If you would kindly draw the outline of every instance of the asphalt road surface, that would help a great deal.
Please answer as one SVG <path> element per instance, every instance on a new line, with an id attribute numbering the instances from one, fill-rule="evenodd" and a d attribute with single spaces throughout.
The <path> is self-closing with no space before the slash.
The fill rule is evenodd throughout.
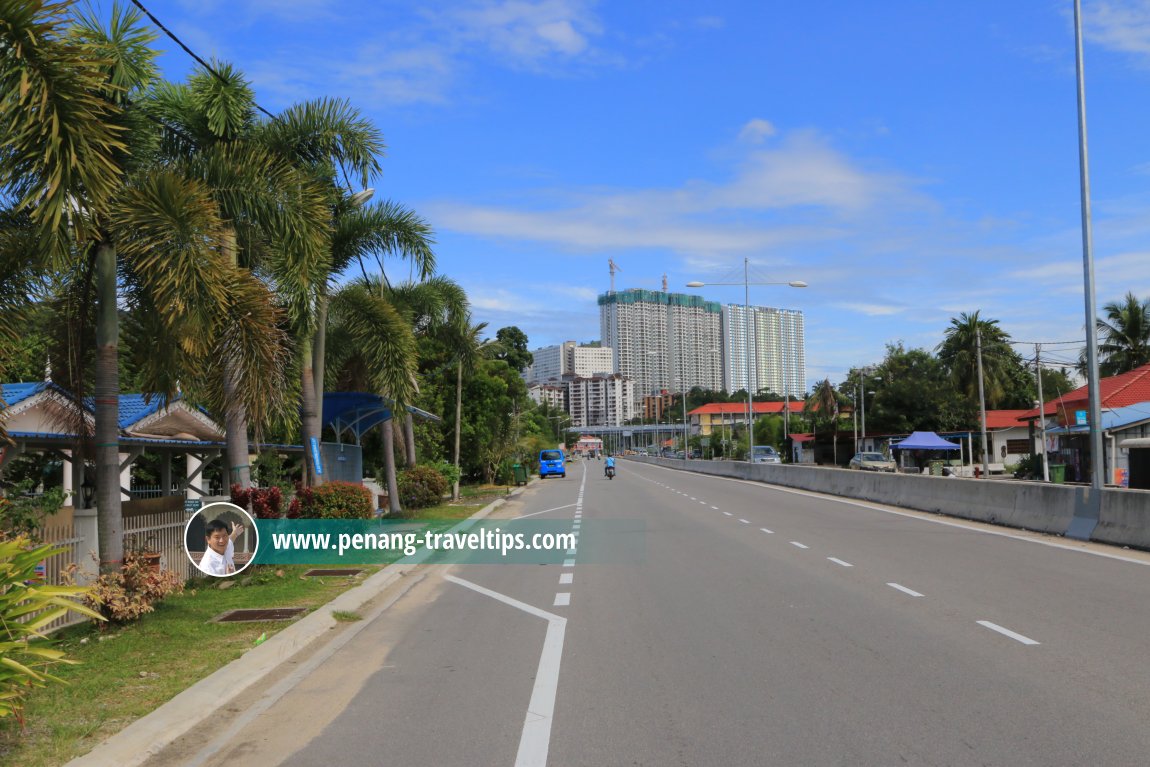
<path id="1" fill-rule="evenodd" d="M 805 493 L 620 461 L 616 480 L 606 480 L 600 462 L 571 463 L 566 479 L 547 479 L 495 515 L 567 520 L 582 536 L 572 564 L 427 566 L 418 581 L 323 662 L 284 671 L 282 696 L 224 712 L 152 764 L 531 766 L 552 765 L 1146 765 L 1150 757 L 1150 557 Z M 610 532 L 624 544 L 608 556 L 596 551 L 595 528 L 602 520 L 620 520 Z"/>

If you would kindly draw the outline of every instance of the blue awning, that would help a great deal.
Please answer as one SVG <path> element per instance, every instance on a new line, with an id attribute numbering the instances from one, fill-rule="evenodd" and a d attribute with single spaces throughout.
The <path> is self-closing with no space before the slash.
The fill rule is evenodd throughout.
<path id="1" fill-rule="evenodd" d="M 357 441 L 372 428 L 392 418 L 393 401 L 376 394 L 357 392 L 325 392 L 323 397 L 322 426 L 332 426 L 338 436 L 350 431 Z M 406 406 L 406 410 L 412 414 L 425 420 L 441 422 L 441 417 L 411 406 Z"/>

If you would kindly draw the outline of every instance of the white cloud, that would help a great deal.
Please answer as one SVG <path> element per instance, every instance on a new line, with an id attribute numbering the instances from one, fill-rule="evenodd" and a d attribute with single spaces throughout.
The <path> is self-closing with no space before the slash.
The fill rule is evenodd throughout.
<path id="1" fill-rule="evenodd" d="M 1083 24 L 1085 33 L 1091 40 L 1114 50 L 1146 56 L 1150 56 L 1150 0 L 1103 0 L 1099 2 L 1090 3 L 1083 12 Z"/>
<path id="2" fill-rule="evenodd" d="M 823 242 L 842 238 L 859 226 L 853 219 L 864 212 L 922 206 L 923 201 L 912 181 L 892 174 L 867 170 L 832 147 L 814 132 L 804 131 L 787 136 L 777 148 L 746 153 L 728 181 L 686 180 L 679 187 L 634 190 L 588 189 L 563 193 L 551 207 L 541 210 L 537 189 L 522 206 L 495 207 L 458 201 L 420 202 L 420 207 L 440 228 L 480 236 L 549 243 L 567 249 L 587 250 L 629 248 L 667 249 L 680 254 L 700 255 L 770 250 L 789 244 Z"/>
<path id="3" fill-rule="evenodd" d="M 481 45 L 517 64 L 532 65 L 553 57 L 571 57 L 586 53 L 591 47 L 591 38 L 602 34 L 602 26 L 590 9 L 589 3 L 578 0 L 486 0 L 446 14 L 460 40 Z"/>
<path id="4" fill-rule="evenodd" d="M 776 128 L 769 121 L 760 118 L 756 118 L 747 122 L 740 131 L 738 136 L 738 140 L 744 143 L 759 144 L 767 137 L 774 136 L 777 132 Z"/>
<path id="5" fill-rule="evenodd" d="M 860 303 L 844 303 L 838 305 L 843 309 L 864 314 L 868 316 L 886 316 L 901 313 L 905 311 L 905 307 L 886 304 Z"/>

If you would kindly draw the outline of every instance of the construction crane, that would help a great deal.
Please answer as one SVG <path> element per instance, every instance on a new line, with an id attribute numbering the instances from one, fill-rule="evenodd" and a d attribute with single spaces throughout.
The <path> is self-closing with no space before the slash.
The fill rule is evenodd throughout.
<path id="1" fill-rule="evenodd" d="M 662 276 L 662 290 L 664 293 L 668 292 L 668 280 L 667 275 L 665 272 Z"/>
<path id="2" fill-rule="evenodd" d="M 610 285 L 610 292 L 615 293 L 615 274 L 622 271 L 620 267 L 611 259 L 609 257 Z"/>

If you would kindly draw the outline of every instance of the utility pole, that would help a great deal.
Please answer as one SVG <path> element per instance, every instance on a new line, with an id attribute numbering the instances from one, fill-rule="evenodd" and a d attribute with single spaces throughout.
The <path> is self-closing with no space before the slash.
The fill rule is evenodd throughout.
<path id="1" fill-rule="evenodd" d="M 1097 314 L 1095 304 L 1095 288 L 1090 196 L 1088 150 L 1080 0 L 1075 0 L 1074 4 L 1080 171 L 1080 184 L 1087 353 L 1086 362 L 1089 413 L 1088 420 L 1091 467 L 1092 502 L 1091 507 L 1092 522 L 1096 523 L 1100 514 L 1101 492 L 1104 487 L 1104 456 L 1101 426 L 1101 401 L 1097 335 Z M 1081 529 L 1076 528 L 1068 533 L 1072 537 L 1090 537 L 1080 535 Z"/>
<path id="2" fill-rule="evenodd" d="M 1041 344 L 1035 343 L 1036 359 L 1036 368 L 1038 397 L 1039 419 L 1041 431 L 1041 455 L 1043 478 L 1044 482 L 1049 482 L 1049 473 L 1047 452 L 1046 429 L 1045 408 L 1041 372 L 1040 352 Z"/>
<path id="3" fill-rule="evenodd" d="M 987 441 L 986 411 L 984 390 L 981 333 L 980 325 L 976 324 L 976 344 L 981 423 L 981 433 L 983 460 L 983 479 L 989 479 L 989 467 Z"/>

